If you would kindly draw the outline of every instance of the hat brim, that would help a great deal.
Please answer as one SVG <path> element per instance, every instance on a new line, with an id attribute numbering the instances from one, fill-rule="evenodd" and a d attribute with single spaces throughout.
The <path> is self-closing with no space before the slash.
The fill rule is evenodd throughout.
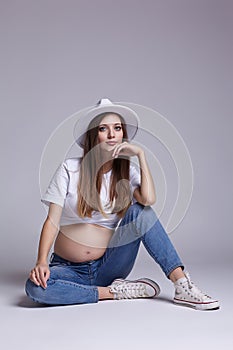
<path id="1" fill-rule="evenodd" d="M 116 113 L 120 115 L 124 118 L 126 125 L 127 132 L 129 141 L 133 139 L 137 132 L 138 128 L 139 120 L 138 116 L 135 111 L 134 111 L 128 107 L 115 103 L 114 104 L 92 108 L 91 110 L 87 111 L 87 113 L 79 119 L 77 121 L 74 127 L 74 132 L 73 132 L 76 143 L 82 148 L 84 148 L 85 135 L 88 129 L 90 122 L 97 116 L 103 113 Z"/>

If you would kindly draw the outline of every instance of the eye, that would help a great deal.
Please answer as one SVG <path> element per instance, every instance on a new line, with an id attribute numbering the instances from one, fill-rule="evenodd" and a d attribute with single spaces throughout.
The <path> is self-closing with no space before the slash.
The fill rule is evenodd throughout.
<path id="1" fill-rule="evenodd" d="M 104 126 L 100 126 L 98 130 L 98 131 L 102 132 L 106 130 L 106 127 Z"/>
<path id="2" fill-rule="evenodd" d="M 115 126 L 115 130 L 117 131 L 121 131 L 122 129 L 123 128 L 119 125 L 117 126 Z"/>

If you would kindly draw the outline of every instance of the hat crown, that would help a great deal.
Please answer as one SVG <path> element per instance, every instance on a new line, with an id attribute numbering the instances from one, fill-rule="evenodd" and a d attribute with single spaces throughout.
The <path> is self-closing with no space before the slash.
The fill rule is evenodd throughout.
<path id="1" fill-rule="evenodd" d="M 103 98 L 99 100 L 97 104 L 98 107 L 110 106 L 114 104 L 107 98 Z"/>

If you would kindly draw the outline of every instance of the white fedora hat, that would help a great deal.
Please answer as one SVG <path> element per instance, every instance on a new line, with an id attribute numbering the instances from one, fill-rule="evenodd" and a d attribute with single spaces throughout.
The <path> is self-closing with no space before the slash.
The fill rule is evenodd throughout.
<path id="1" fill-rule="evenodd" d="M 139 119 L 135 111 L 123 105 L 117 103 L 113 103 L 107 98 L 103 98 L 98 101 L 97 105 L 89 110 L 85 115 L 78 119 L 74 127 L 74 136 L 75 140 L 79 146 L 83 148 L 84 146 L 85 133 L 87 132 L 89 125 L 93 118 L 103 113 L 116 113 L 120 115 L 124 118 L 128 135 L 128 140 L 132 140 L 135 136 L 137 132 L 138 128 Z"/>

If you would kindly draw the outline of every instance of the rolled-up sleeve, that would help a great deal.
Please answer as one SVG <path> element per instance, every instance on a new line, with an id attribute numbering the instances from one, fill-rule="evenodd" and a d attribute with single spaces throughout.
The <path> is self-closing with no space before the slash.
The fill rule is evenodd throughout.
<path id="1" fill-rule="evenodd" d="M 46 191 L 41 197 L 41 202 L 49 206 L 50 203 L 54 203 L 59 205 L 62 207 L 64 206 L 64 202 L 68 191 L 69 179 L 69 174 L 66 163 L 64 162 L 60 164 L 50 182 L 48 187 Z"/>

